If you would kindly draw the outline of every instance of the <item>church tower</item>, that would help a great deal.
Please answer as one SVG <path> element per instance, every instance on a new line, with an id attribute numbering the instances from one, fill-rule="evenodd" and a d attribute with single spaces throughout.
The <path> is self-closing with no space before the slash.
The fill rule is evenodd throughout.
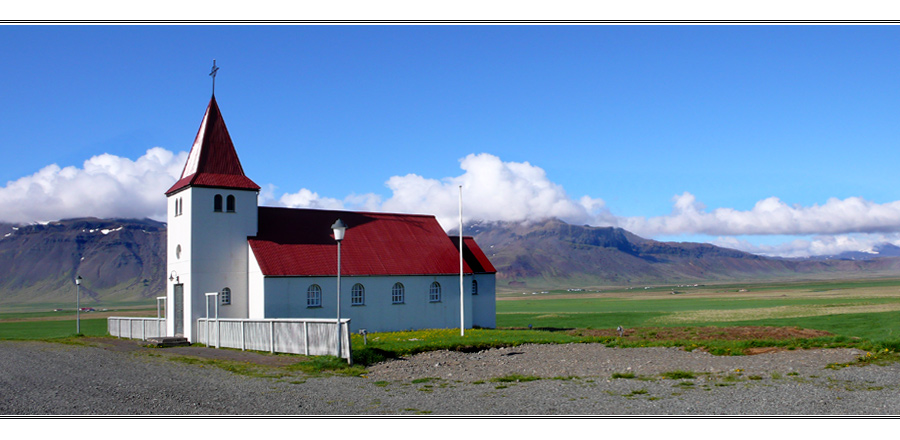
<path id="1" fill-rule="evenodd" d="M 180 178 L 166 193 L 168 207 L 167 212 L 167 305 L 166 310 L 167 334 L 187 337 L 192 343 L 197 341 L 197 319 L 206 316 L 207 293 L 217 292 L 218 296 L 209 298 L 209 316 L 215 316 L 214 301 L 218 301 L 218 312 L 220 318 L 248 318 L 248 237 L 257 235 L 259 186 L 245 176 L 213 93 Z"/>

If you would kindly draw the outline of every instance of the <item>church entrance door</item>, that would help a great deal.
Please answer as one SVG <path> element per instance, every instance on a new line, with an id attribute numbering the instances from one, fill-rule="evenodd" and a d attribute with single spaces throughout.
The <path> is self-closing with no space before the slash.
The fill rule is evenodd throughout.
<path id="1" fill-rule="evenodd" d="M 175 336 L 184 336 L 184 289 L 183 284 L 174 284 L 174 310 L 173 314 L 174 322 L 174 330 Z"/>

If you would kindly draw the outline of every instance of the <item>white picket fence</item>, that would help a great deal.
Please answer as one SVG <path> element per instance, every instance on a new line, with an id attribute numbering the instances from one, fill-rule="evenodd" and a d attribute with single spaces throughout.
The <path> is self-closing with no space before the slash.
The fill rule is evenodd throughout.
<path id="1" fill-rule="evenodd" d="M 322 319 L 268 319 L 260 320 L 199 318 L 197 326 L 198 334 L 197 341 L 211 347 L 238 348 L 242 350 L 251 350 L 311 355 L 336 355 L 336 320 Z M 351 360 L 351 348 L 349 328 L 350 319 L 341 319 L 341 358 Z"/>
<path id="2" fill-rule="evenodd" d="M 195 342 L 218 348 L 222 347 L 239 349 L 310 355 L 336 355 L 336 320 L 324 319 L 266 319 L 262 320 L 199 318 L 197 324 L 198 335 Z M 111 336 L 134 339 L 146 340 L 150 338 L 166 336 L 166 318 L 118 317 L 108 317 L 108 331 Z M 341 319 L 341 357 L 351 361 L 351 348 L 349 328 L 350 319 Z"/>
<path id="3" fill-rule="evenodd" d="M 155 337 L 162 337 L 166 336 L 166 322 L 165 318 L 125 317 L 108 317 L 108 333 L 112 336 L 144 340 Z"/>

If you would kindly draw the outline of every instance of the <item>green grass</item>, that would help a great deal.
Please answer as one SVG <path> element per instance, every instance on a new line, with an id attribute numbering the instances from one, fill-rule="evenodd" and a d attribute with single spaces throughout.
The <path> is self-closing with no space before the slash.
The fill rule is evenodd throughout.
<path id="1" fill-rule="evenodd" d="M 433 329 L 414 331 L 377 333 L 369 334 L 368 344 L 364 345 L 362 336 L 352 334 L 353 362 L 367 365 L 392 358 L 441 349 L 458 351 L 473 352 L 492 348 L 511 347 L 528 343 L 555 343 L 600 342 L 600 338 L 573 336 L 558 332 L 481 329 L 470 329 L 465 331 L 465 336 L 460 336 L 458 329 Z"/>
<path id="2" fill-rule="evenodd" d="M 497 301 L 497 330 L 469 329 L 460 337 L 458 329 L 428 330 L 369 334 L 367 346 L 359 335 L 352 335 L 354 365 L 370 365 L 387 359 L 440 349 L 469 352 L 532 343 L 563 343 L 596 342 L 618 347 L 659 346 L 680 346 L 690 349 L 702 348 L 719 355 L 741 354 L 750 347 L 782 347 L 788 349 L 815 347 L 857 347 L 878 354 L 883 361 L 894 357 L 880 354 L 886 349 L 891 353 L 900 353 L 900 279 L 829 282 L 737 284 L 678 289 L 683 295 L 667 295 L 665 287 L 658 288 L 655 296 L 636 290 L 608 296 L 517 300 Z M 790 326 L 830 331 L 834 336 L 797 340 L 752 340 L 748 341 L 700 340 L 658 340 L 649 335 L 642 338 L 579 336 L 562 331 L 543 331 L 539 329 L 614 329 L 621 324 L 627 329 L 666 327 Z M 22 311 L 0 314 L 0 339 L 30 339 L 49 340 L 70 337 L 76 333 L 72 312 Z M 345 362 L 323 358 L 298 369 L 334 374 L 358 374 L 360 370 L 347 370 Z M 106 318 L 89 318 L 82 314 L 82 334 L 86 336 L 106 336 Z M 68 320 L 22 321 L 4 320 L 50 317 L 69 316 Z M 530 323 L 535 330 L 515 330 L 511 328 L 527 328 Z M 736 293 L 740 289 L 747 289 L 752 293 Z M 869 310 L 865 313 L 855 313 L 862 308 Z M 785 316 L 788 309 L 793 315 Z"/>
<path id="3" fill-rule="evenodd" d="M 693 379 L 696 377 L 696 373 L 686 371 L 678 370 L 674 370 L 676 371 L 665 372 L 660 375 L 667 379 L 676 379 L 674 380 L 683 379 Z"/>
<path id="4" fill-rule="evenodd" d="M 489 381 L 494 382 L 508 383 L 515 382 L 527 382 L 534 381 L 542 379 L 537 376 L 528 376 L 517 374 L 511 374 L 505 376 L 493 378 Z"/>
<path id="5" fill-rule="evenodd" d="M 15 340 L 43 340 L 70 337 L 76 335 L 76 321 L 74 317 L 70 320 L 21 321 L 5 322 L 0 322 L 0 339 Z M 81 318 L 81 334 L 85 336 L 107 336 L 107 322 L 106 318 L 96 319 L 87 319 Z"/>
<path id="6" fill-rule="evenodd" d="M 827 331 L 837 336 L 835 340 L 806 342 L 819 346 L 823 344 L 845 344 L 849 341 L 866 341 L 874 347 L 887 347 L 900 351 L 900 279 L 883 280 L 725 285 L 694 288 L 693 293 L 703 293 L 707 296 L 675 295 L 657 295 L 649 298 L 643 290 L 624 291 L 609 297 L 557 298 L 497 301 L 497 326 L 501 328 L 520 328 L 577 329 L 614 329 L 621 324 L 625 328 L 689 326 L 793 326 Z M 758 344 L 773 345 L 796 345 L 796 342 L 751 341 L 743 345 L 730 343 L 713 348 L 719 354 L 728 354 Z M 748 289 L 750 293 L 737 293 L 741 289 Z M 863 308 L 867 310 L 863 313 L 853 313 Z"/>

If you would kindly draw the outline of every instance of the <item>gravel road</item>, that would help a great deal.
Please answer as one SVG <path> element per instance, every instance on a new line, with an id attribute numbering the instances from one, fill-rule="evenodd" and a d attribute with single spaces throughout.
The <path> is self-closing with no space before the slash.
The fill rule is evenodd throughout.
<path id="1" fill-rule="evenodd" d="M 105 346 L 68 345 L 27 341 L 0 341 L 0 415 L 276 415 L 791 415 L 900 415 L 900 365 L 826 368 L 828 364 L 849 362 L 866 353 L 851 349 L 786 351 L 747 356 L 720 357 L 697 351 L 689 353 L 677 348 L 610 348 L 596 344 L 530 345 L 472 353 L 432 352 L 371 366 L 367 377 L 307 377 L 299 373 L 276 378 L 252 377 L 229 372 L 214 366 L 172 359 L 170 349 L 115 350 Z M 662 374 L 675 371 L 690 372 L 693 378 L 666 379 Z M 189 347 L 207 352 L 213 348 Z"/>

